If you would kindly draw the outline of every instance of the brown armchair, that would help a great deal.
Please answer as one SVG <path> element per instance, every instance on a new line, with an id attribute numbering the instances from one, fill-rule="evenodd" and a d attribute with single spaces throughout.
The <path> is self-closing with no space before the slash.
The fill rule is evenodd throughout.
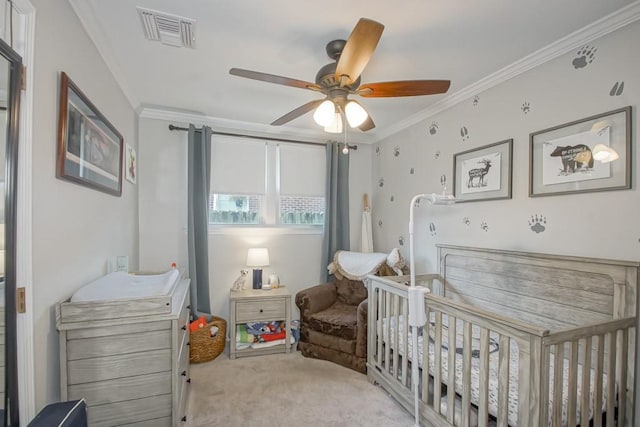
<path id="1" fill-rule="evenodd" d="M 368 308 L 367 289 L 363 282 L 342 278 L 329 283 L 318 285 L 301 291 L 296 294 L 295 301 L 300 311 L 301 316 L 299 348 L 304 356 L 327 360 L 366 374 L 367 332 L 367 314 Z"/>

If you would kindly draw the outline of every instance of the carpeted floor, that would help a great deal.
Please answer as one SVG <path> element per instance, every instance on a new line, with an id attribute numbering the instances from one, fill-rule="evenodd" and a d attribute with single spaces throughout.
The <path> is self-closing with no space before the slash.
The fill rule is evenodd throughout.
<path id="1" fill-rule="evenodd" d="M 188 401 L 187 426 L 192 427 L 227 426 L 257 427 L 316 426 L 397 426 L 408 427 L 413 425 L 412 417 L 380 388 L 369 383 L 364 375 L 329 362 L 303 357 L 298 351 L 294 353 L 242 358 L 230 360 L 225 352 L 212 362 L 190 365 L 191 387 Z"/>

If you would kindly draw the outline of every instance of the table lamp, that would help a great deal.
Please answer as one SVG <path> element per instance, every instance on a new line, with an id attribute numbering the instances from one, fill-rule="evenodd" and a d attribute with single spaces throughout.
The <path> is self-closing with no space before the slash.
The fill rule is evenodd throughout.
<path id="1" fill-rule="evenodd" d="M 269 256 L 267 248 L 249 248 L 247 258 L 246 265 L 249 267 L 258 267 L 253 269 L 253 289 L 261 289 L 262 285 L 262 267 L 269 266 Z"/>

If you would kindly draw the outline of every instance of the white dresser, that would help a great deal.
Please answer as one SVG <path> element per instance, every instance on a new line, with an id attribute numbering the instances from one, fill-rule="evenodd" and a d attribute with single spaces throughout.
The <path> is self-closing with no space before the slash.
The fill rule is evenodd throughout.
<path id="1" fill-rule="evenodd" d="M 64 302 L 56 305 L 57 325 L 60 337 L 61 397 L 62 401 L 86 398 L 89 423 L 92 427 L 125 425 L 132 426 L 180 426 L 186 423 L 186 404 L 190 381 L 189 372 L 189 280 L 183 278 L 175 288 L 167 301 L 162 303 L 166 312 L 129 317 L 79 321 L 75 318 L 65 319 L 64 310 L 60 307 L 72 303 Z M 114 313 L 118 313 L 118 307 L 111 307 Z"/>

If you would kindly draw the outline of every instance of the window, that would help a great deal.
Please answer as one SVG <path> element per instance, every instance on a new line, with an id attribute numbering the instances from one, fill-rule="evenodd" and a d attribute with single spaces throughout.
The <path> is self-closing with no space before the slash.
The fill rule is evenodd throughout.
<path id="1" fill-rule="evenodd" d="M 209 203 L 209 223 L 214 224 L 260 224 L 260 203 L 261 197 L 258 195 L 241 195 L 219 194 L 211 193 Z"/>
<path id="2" fill-rule="evenodd" d="M 212 162 L 209 224 L 217 225 L 278 225 L 287 227 L 324 225 L 325 209 L 325 147 L 321 145 L 300 144 L 280 142 L 266 142 L 254 139 L 214 136 L 212 142 Z"/>

